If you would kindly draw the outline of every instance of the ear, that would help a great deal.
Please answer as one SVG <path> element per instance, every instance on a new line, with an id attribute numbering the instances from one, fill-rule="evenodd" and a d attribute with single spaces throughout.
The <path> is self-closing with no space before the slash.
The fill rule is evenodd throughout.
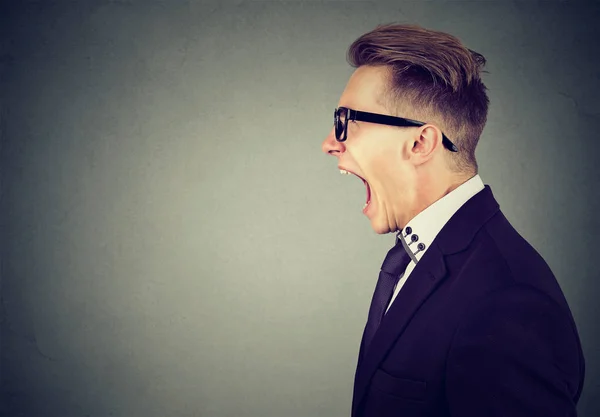
<path id="1" fill-rule="evenodd" d="M 440 129 L 431 124 L 425 124 L 417 129 L 414 137 L 413 146 L 411 150 L 411 159 L 413 159 L 415 163 L 424 163 L 433 157 L 437 150 L 443 147 L 442 140 L 442 133 Z"/>

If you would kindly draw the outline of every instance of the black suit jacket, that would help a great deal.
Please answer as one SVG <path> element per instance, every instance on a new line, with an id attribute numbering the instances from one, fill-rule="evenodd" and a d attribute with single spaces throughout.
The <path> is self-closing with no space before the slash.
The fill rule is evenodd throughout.
<path id="1" fill-rule="evenodd" d="M 355 379 L 352 417 L 420 416 L 453 417 L 556 417 L 575 416 L 584 378 L 584 358 L 575 323 L 563 294 L 551 270 L 536 250 L 523 239 L 502 214 L 490 188 L 487 184 L 484 189 L 466 202 L 443 227 L 413 270 L 385 316 L 367 352 L 361 344 Z"/>

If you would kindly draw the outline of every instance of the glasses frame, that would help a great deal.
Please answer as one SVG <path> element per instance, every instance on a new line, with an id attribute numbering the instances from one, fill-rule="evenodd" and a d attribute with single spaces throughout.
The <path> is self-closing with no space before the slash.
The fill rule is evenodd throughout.
<path id="1" fill-rule="evenodd" d="M 355 110 L 347 107 L 339 107 L 334 110 L 334 127 L 336 139 L 339 142 L 344 142 L 347 138 L 348 121 L 360 121 L 398 127 L 419 127 L 425 125 L 426 123 L 410 119 L 375 113 Z M 442 143 L 447 149 L 453 152 L 457 152 L 459 151 L 456 145 L 448 139 L 448 138 L 442 131 Z M 339 115 L 341 110 L 345 110 L 347 114 L 345 122 L 341 121 Z M 341 131 L 338 131 L 338 123 L 343 124 Z"/>

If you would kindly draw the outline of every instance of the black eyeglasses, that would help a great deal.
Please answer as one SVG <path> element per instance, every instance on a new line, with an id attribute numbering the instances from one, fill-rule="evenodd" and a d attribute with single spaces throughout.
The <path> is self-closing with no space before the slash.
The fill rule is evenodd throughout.
<path id="1" fill-rule="evenodd" d="M 336 140 L 343 143 L 347 138 L 347 131 L 348 121 L 361 121 L 385 125 L 401 127 L 420 127 L 427 123 L 409 119 L 387 115 L 354 110 L 346 107 L 339 107 L 334 110 L 334 121 Z M 453 152 L 458 152 L 458 148 L 442 133 L 442 144 L 448 149 Z"/>

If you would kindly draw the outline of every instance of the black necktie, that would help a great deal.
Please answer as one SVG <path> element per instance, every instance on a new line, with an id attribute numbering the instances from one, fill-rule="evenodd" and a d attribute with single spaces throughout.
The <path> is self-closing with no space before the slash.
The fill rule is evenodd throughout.
<path id="1" fill-rule="evenodd" d="M 396 285 L 399 280 L 400 276 L 405 270 L 411 259 L 404 246 L 403 238 L 398 235 L 395 245 L 387 254 L 382 266 L 373 296 L 364 333 L 364 348 L 367 349 L 383 317 L 385 310 L 388 305 Z"/>

